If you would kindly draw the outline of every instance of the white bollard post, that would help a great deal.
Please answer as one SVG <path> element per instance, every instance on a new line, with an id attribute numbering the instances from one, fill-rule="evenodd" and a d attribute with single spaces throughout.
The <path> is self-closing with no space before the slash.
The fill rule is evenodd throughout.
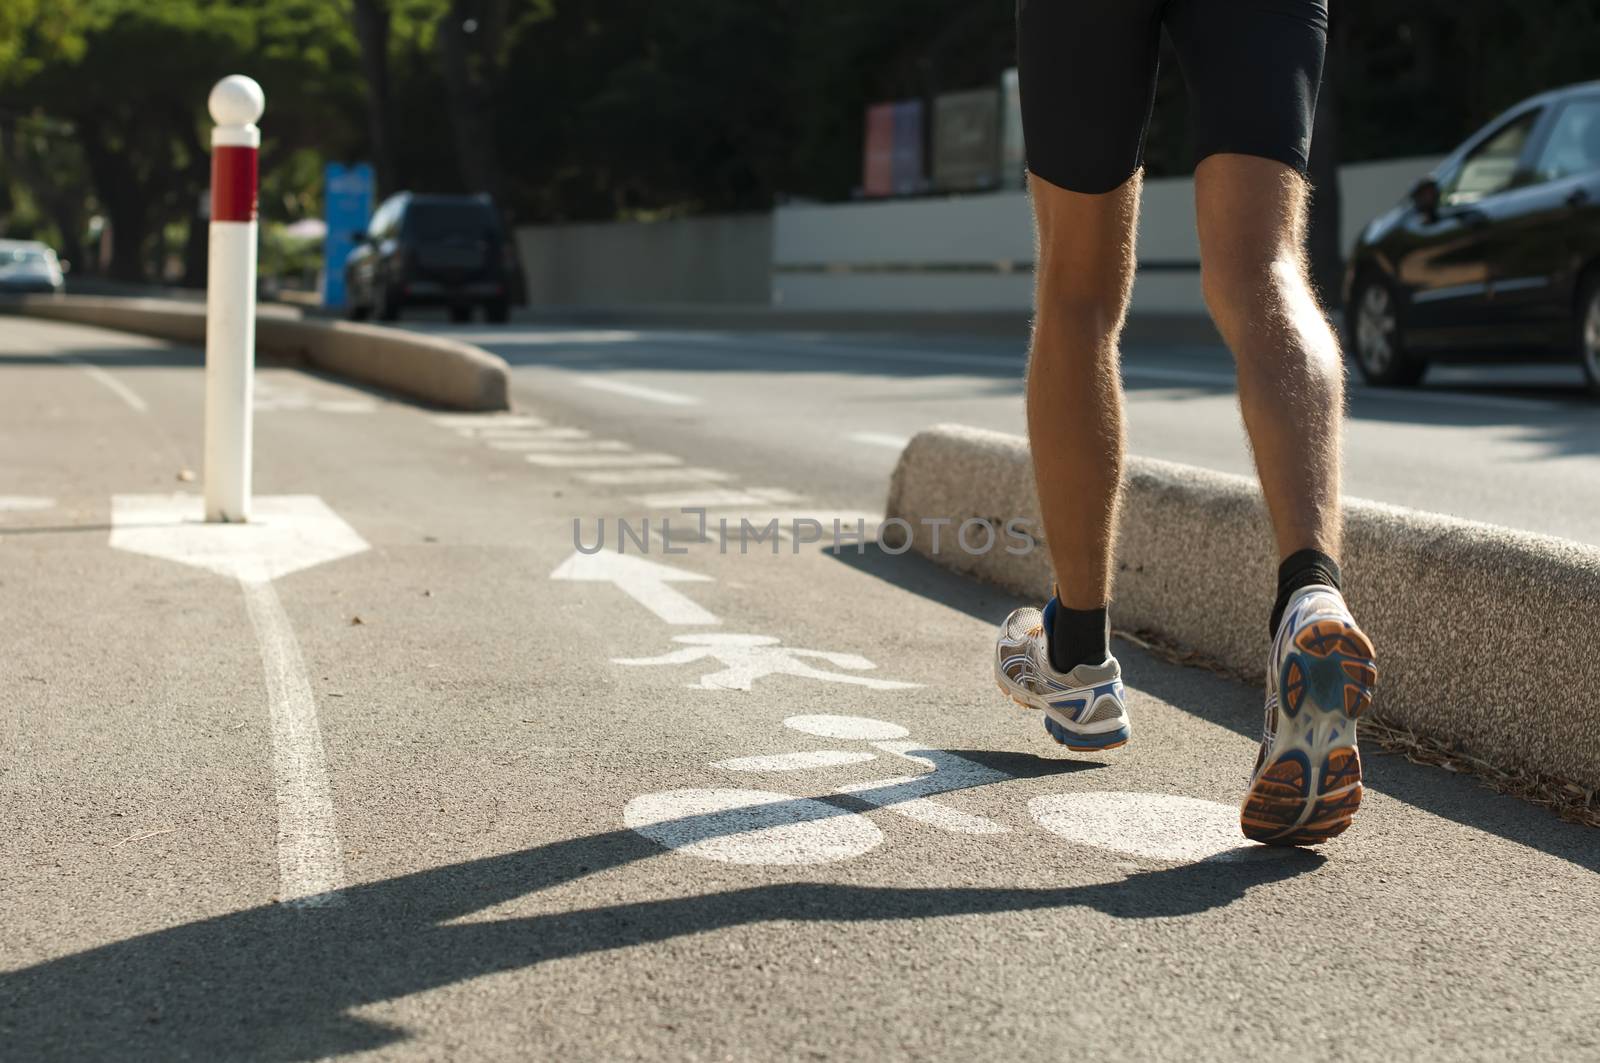
<path id="1" fill-rule="evenodd" d="M 206 331 L 206 383 L 204 491 L 207 522 L 246 522 L 250 517 L 257 259 L 257 210 L 259 130 L 255 124 L 264 111 L 264 92 L 252 78 L 233 74 L 215 84 L 207 103 L 214 122 Z"/>

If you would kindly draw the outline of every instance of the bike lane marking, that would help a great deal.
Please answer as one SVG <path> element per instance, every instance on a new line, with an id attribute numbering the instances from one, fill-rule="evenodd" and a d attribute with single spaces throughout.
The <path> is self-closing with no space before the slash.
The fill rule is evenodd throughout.
<path id="1" fill-rule="evenodd" d="M 200 496 L 180 495 L 115 495 L 112 500 L 111 548 L 184 564 L 235 579 L 240 586 L 261 659 L 268 703 L 274 790 L 278 822 L 279 902 L 296 907 L 317 907 L 342 903 L 345 872 L 316 705 L 297 638 L 273 582 L 284 575 L 368 550 L 368 544 L 317 496 L 256 497 L 252 522 L 241 524 L 205 523 Z"/>
<path id="2" fill-rule="evenodd" d="M 550 573 L 551 580 L 612 583 L 662 621 L 670 625 L 715 625 L 720 623 L 719 618 L 667 584 L 674 582 L 714 582 L 712 577 L 632 556 L 604 550 L 592 554 L 576 551 Z"/>
<path id="3" fill-rule="evenodd" d="M 1029 813 L 1043 829 L 1073 843 L 1122 854 L 1169 862 L 1189 862 L 1282 854 L 1291 850 L 1261 846 L 1246 841 L 1239 826 L 1239 808 L 1212 801 L 1171 794 L 1150 792 L 1089 791 L 1038 797 L 1029 802 Z"/>
<path id="4" fill-rule="evenodd" d="M 624 825 L 667 849 L 718 862 L 771 866 L 834 863 L 864 854 L 883 842 L 883 832 L 866 817 L 819 800 L 766 791 L 738 789 L 684 789 L 644 795 L 628 802 L 623 813 Z"/>

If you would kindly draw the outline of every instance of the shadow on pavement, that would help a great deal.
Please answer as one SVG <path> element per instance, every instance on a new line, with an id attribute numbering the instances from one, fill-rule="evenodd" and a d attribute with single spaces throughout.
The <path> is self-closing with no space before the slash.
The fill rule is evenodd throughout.
<path id="1" fill-rule="evenodd" d="M 973 618 L 996 625 L 1012 610 L 1029 605 L 1038 606 L 1043 603 L 1030 601 L 1003 589 L 961 576 L 910 550 L 893 554 L 875 541 L 868 541 L 859 554 L 854 546 L 826 547 L 821 552 L 864 574 L 883 581 Z"/>
<path id="2" fill-rule="evenodd" d="M 1565 822 L 1538 807 L 1492 791 L 1474 779 L 1408 761 L 1369 745 L 1363 750 L 1364 783 L 1370 789 L 1431 814 L 1522 844 L 1600 873 L 1600 835 L 1591 828 Z M 1259 689 L 1204 670 L 1172 664 L 1128 642 L 1118 640 L 1116 651 L 1129 684 L 1175 707 L 1253 740 L 1261 738 L 1261 713 Z M 1022 605 L 1038 605 L 993 587 L 957 575 L 914 553 L 892 554 L 870 542 L 862 555 L 849 548 L 823 551 L 859 571 L 997 627 L 1009 611 Z M 990 648 L 981 642 L 973 647 L 974 654 L 988 653 Z M 1263 634 L 1263 662 L 1268 647 Z"/>
<path id="3" fill-rule="evenodd" d="M 53 354 L 14 354 L 0 352 L 0 369 L 11 367 L 71 366 L 75 362 L 107 369 L 142 368 L 203 368 L 204 360 L 203 352 L 197 348 L 151 341 L 151 346 L 133 346 L 122 348 L 103 346 L 84 348 L 57 347 Z"/>
<path id="4" fill-rule="evenodd" d="M 942 749 L 938 752 L 952 755 L 990 769 L 1001 772 L 1015 779 L 1037 779 L 1069 774 L 1088 769 L 1106 767 L 1104 762 L 1088 760 L 1070 760 L 1057 757 L 1048 758 L 1025 752 L 1002 750 L 980 750 Z"/>
<path id="5" fill-rule="evenodd" d="M 660 846 L 631 831 L 620 829 L 347 889 L 341 906 L 313 908 L 269 906 L 182 925 L 0 975 L 0 1037 L 8 1058 L 305 1060 L 403 1042 L 405 1032 L 347 1014 L 350 1009 L 541 963 L 752 924 L 905 920 L 1086 907 L 1120 919 L 1172 918 L 1229 905 L 1253 888 L 1298 876 L 1321 866 L 1323 858 L 1301 851 L 1275 849 L 1260 859 L 1221 859 L 1137 872 L 1117 882 L 1058 888 L 921 888 L 822 883 L 782 883 L 485 922 L 444 925 L 500 903 L 663 854 Z"/>

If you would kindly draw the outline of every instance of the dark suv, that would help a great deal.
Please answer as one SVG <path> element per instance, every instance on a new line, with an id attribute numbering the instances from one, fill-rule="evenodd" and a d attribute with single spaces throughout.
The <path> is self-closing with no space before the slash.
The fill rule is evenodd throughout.
<path id="1" fill-rule="evenodd" d="M 1591 391 L 1600 394 L 1600 81 L 1540 94 L 1513 107 L 1461 145 L 1413 189 L 1408 200 L 1369 223 L 1358 241 L 1346 277 L 1345 305 L 1358 367 L 1369 382 L 1381 385 L 1415 384 L 1431 360 L 1577 359 Z"/>
<path id="2" fill-rule="evenodd" d="M 366 232 L 356 234 L 357 245 L 345 262 L 348 316 L 353 319 L 397 320 L 405 306 L 447 306 L 452 321 L 469 322 L 473 306 L 482 306 L 486 320 L 500 324 L 507 320 L 516 277 L 514 249 L 488 196 L 419 195 L 403 191 L 385 200 L 373 215 Z"/>

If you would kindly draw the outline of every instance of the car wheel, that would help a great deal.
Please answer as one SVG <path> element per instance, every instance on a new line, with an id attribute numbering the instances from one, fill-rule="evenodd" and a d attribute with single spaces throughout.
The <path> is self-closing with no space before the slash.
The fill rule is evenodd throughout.
<path id="1" fill-rule="evenodd" d="M 486 320 L 491 323 L 498 324 L 506 324 L 509 320 L 509 304 L 503 300 L 486 304 L 484 311 Z"/>
<path id="2" fill-rule="evenodd" d="M 449 318 L 452 323 L 460 324 L 469 323 L 472 318 L 472 308 L 469 306 L 451 306 L 449 309 Z"/>
<path id="3" fill-rule="evenodd" d="M 1351 324 L 1357 365 L 1366 381 L 1374 386 L 1404 386 L 1416 384 L 1426 372 L 1427 362 L 1407 356 L 1396 300 L 1390 288 L 1381 279 L 1370 277 L 1359 280 L 1352 295 Z"/>
<path id="4" fill-rule="evenodd" d="M 1600 272 L 1590 277 L 1582 290 L 1578 304 L 1577 325 L 1578 352 L 1587 387 L 1591 394 L 1600 397 Z"/>

